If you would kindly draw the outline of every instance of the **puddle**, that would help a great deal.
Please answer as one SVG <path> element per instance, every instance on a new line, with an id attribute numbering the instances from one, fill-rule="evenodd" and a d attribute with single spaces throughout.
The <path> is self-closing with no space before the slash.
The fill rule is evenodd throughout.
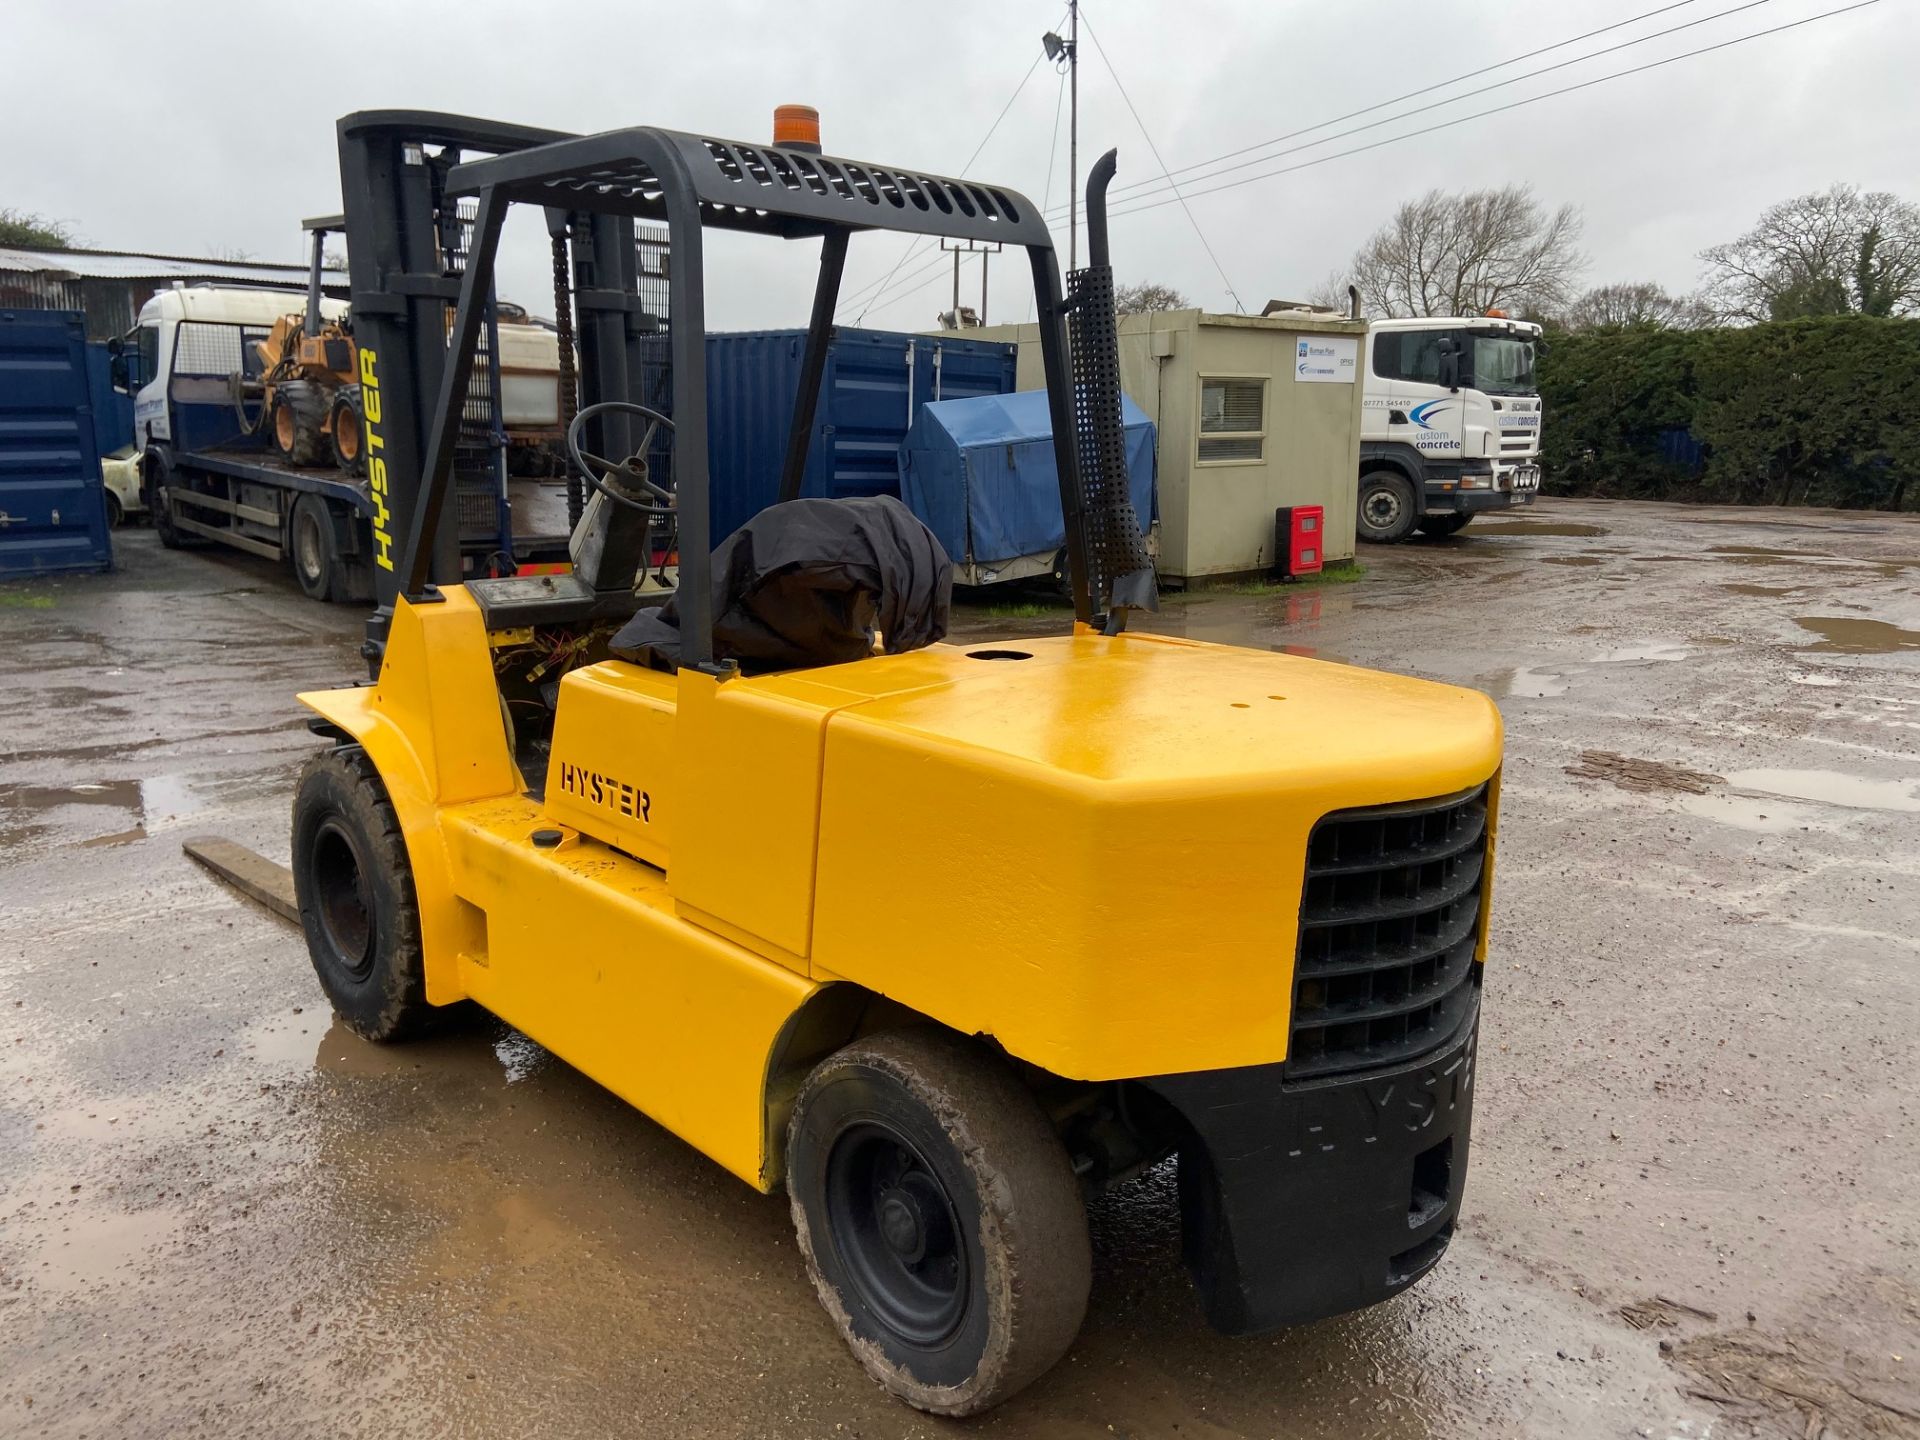
<path id="1" fill-rule="evenodd" d="M 1816 769 L 1762 769 L 1733 772 L 1726 777 L 1727 783 L 1736 789 L 1810 801 L 1843 808 L 1920 813 L 1920 780 L 1873 780 L 1836 771 Z"/>
<path id="2" fill-rule="evenodd" d="M 146 838 L 151 822 L 174 819 L 198 811 L 204 802 L 182 775 L 162 775 L 140 780 L 114 780 L 57 787 L 26 785 L 0 786 L 0 841 L 14 845 L 50 837 L 68 840 L 87 848 L 118 846 Z"/>
<path id="3" fill-rule="evenodd" d="M 538 1072 L 550 1059 L 548 1051 L 518 1031 L 511 1031 L 494 1043 L 493 1050 L 501 1064 L 507 1084 L 512 1085 L 522 1082 Z"/>
<path id="4" fill-rule="evenodd" d="M 1806 830 L 1829 830 L 1833 828 L 1817 810 L 1773 797 L 1729 793 L 1722 789 L 1704 793 L 1683 795 L 1677 798 L 1681 809 L 1697 816 L 1757 833 L 1774 834 Z"/>
<path id="5" fill-rule="evenodd" d="M 1908 650 L 1920 650 L 1920 631 L 1903 629 L 1883 621 L 1832 616 L 1796 617 L 1798 626 L 1821 636 L 1821 643 L 1801 645 L 1795 648 L 1815 652 L 1865 654 L 1885 654 Z"/>
<path id="6" fill-rule="evenodd" d="M 1595 566 L 1605 563 L 1600 556 L 1580 555 L 1569 556 L 1550 556 L 1542 557 L 1543 563 L 1567 566 Z"/>
<path id="7" fill-rule="evenodd" d="M 1594 537 L 1612 533 L 1605 527 L 1591 524 L 1533 521 L 1519 521 L 1475 526 L 1471 534 L 1476 535 L 1524 535 L 1578 537 Z"/>
<path id="8" fill-rule="evenodd" d="M 1699 557 L 1693 556 L 1669 555 L 1632 556 L 1633 563 L 1695 563 Z"/>
<path id="9" fill-rule="evenodd" d="M 1785 548 L 1738 545 L 1720 545 L 1709 547 L 1709 552 L 1717 555 L 1741 557 L 1783 557 L 1803 559 L 1818 558 L 1830 558 L 1826 552 L 1811 551 L 1801 548 Z"/>
<path id="10" fill-rule="evenodd" d="M 1659 661 L 1676 661 L 1688 658 L 1691 653 L 1686 646 L 1673 642 L 1654 642 L 1650 641 L 1618 648 L 1595 657 L 1595 663 L 1621 663 Z"/>
<path id="11" fill-rule="evenodd" d="M 37 1285 L 69 1293 L 86 1292 L 142 1273 L 152 1252 L 177 1237 L 183 1217 L 169 1208 L 110 1211 L 95 1210 L 86 1200 L 62 1197 L 32 1208 L 29 1222 L 20 1228 L 32 1231 L 33 1252 L 21 1271 Z"/>
<path id="12" fill-rule="evenodd" d="M 1547 698 L 1565 694 L 1570 683 L 1567 677 L 1559 673 L 1527 667 L 1516 667 L 1498 673 L 1488 683 L 1486 692 L 1495 699 L 1512 698 Z"/>
<path id="13" fill-rule="evenodd" d="M 1795 586 L 1771 586 L 1740 582 L 1722 584 L 1720 588 L 1726 592 L 1742 596 L 1766 598 L 1785 596 L 1803 587 Z"/>

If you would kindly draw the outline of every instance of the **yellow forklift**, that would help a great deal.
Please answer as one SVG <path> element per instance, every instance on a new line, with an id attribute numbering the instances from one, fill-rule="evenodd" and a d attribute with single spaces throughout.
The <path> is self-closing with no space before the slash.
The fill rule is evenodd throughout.
<path id="1" fill-rule="evenodd" d="M 1062 280 L 1041 211 L 1002 186 L 828 156 L 804 140 L 766 145 L 644 127 L 580 137 L 416 112 L 369 112 L 339 124 L 370 477 L 404 528 L 366 644 L 372 683 L 301 696 L 332 745 L 306 766 L 293 810 L 294 871 L 313 965 L 340 1018 L 367 1040 L 400 1041 L 471 1002 L 518 1028 L 762 1191 L 788 1194 L 801 1252 L 827 1314 L 874 1380 L 912 1405 L 947 1416 L 982 1412 L 1047 1371 L 1073 1344 L 1091 1284 L 1087 1200 L 1164 1162 L 1176 1165 L 1186 1259 L 1210 1323 L 1232 1334 L 1309 1321 L 1391 1298 L 1431 1269 L 1449 1243 L 1465 1180 L 1501 746 L 1498 711 L 1477 692 L 1302 658 L 1145 633 L 1127 622 L 1154 603 L 1154 581 L 1125 485 L 1103 158 L 1089 182 L 1090 265 Z M 1075 609 L 1070 631 L 1014 644 L 943 644 L 951 568 L 929 533 L 897 504 L 797 498 L 849 237 L 873 229 L 1025 249 L 1035 288 Z M 459 582 L 439 538 L 459 417 L 504 215 L 512 204 L 538 207 L 570 268 L 581 333 L 581 409 L 569 437 L 592 496 L 573 535 L 571 573 Z M 709 533 L 702 238 L 710 228 L 820 244 L 821 260 L 779 502 L 713 551 Z M 671 244 L 672 413 L 636 403 L 646 341 L 632 295 L 635 220 L 666 222 Z M 465 199 L 473 211 L 464 272 L 409 270 L 408 245 Z M 678 589 L 664 606 L 640 586 L 659 553 L 678 552 Z"/>

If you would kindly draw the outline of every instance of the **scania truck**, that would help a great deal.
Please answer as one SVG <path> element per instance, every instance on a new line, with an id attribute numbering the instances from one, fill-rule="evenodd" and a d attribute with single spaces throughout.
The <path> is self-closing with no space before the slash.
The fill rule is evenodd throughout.
<path id="1" fill-rule="evenodd" d="M 1456 533 L 1478 513 L 1532 504 L 1540 485 L 1539 446 L 1543 411 L 1534 376 L 1541 327 L 1498 315 L 1375 320 L 1367 336 L 1357 515 L 1358 539 L 1378 543 L 1399 542 L 1415 529 L 1438 538 Z"/>

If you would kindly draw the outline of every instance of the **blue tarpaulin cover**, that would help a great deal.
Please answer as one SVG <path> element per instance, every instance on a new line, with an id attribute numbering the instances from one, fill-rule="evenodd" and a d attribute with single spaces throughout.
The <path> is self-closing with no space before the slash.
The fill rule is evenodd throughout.
<path id="1" fill-rule="evenodd" d="M 982 565 L 1055 552 L 1066 543 L 1046 393 L 1042 390 L 921 404 L 900 451 L 901 495 L 913 512 L 931 528 L 951 557 Z M 1122 397 L 1129 491 L 1144 534 L 1155 518 L 1156 426 L 1134 402 Z"/>

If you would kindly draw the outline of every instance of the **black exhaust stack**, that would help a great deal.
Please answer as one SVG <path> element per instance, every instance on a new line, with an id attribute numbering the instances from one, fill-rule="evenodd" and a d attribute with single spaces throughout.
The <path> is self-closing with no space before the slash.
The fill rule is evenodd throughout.
<path id="1" fill-rule="evenodd" d="M 1084 548 L 1091 610 L 1107 634 L 1123 631 L 1128 610 L 1157 610 L 1157 584 L 1137 515 L 1130 498 L 1126 465 L 1113 278 L 1108 244 L 1106 191 L 1117 169 L 1117 152 L 1109 149 L 1092 168 L 1087 183 L 1088 265 L 1069 276 L 1070 350 Z"/>

